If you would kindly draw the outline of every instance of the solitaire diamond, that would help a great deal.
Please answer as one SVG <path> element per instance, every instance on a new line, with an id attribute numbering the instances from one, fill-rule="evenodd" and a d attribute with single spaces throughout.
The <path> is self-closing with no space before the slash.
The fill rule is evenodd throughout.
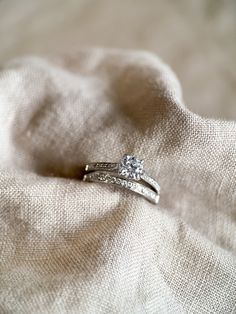
<path id="1" fill-rule="evenodd" d="M 119 169 L 118 173 L 123 176 L 130 179 L 136 180 L 140 180 L 141 179 L 141 175 L 144 173 L 144 169 L 143 163 L 144 161 L 139 159 L 134 156 L 130 155 L 124 155 L 119 165 Z"/>

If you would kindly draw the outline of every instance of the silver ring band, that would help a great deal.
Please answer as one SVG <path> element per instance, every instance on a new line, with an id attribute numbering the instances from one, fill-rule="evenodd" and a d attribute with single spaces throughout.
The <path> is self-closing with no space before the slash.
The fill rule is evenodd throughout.
<path id="1" fill-rule="evenodd" d="M 111 172 L 118 173 L 119 167 L 119 163 L 112 163 L 99 162 L 95 163 L 90 163 L 85 166 L 85 170 L 86 172 L 95 171 L 107 171 Z M 147 183 L 159 194 L 160 192 L 160 187 L 158 183 L 153 178 L 149 176 L 144 172 L 140 177 L 143 181 Z"/>
<path id="2" fill-rule="evenodd" d="M 102 162 L 97 162 L 86 164 L 85 169 L 86 173 L 83 178 L 83 181 L 96 182 L 111 184 L 128 189 L 141 195 L 153 203 L 157 204 L 159 200 L 160 187 L 156 180 L 151 177 L 147 175 L 143 168 L 143 160 L 140 160 L 133 156 L 129 155 L 124 155 L 120 163 Z M 139 180 L 145 184 L 138 183 Z"/>
<path id="3" fill-rule="evenodd" d="M 137 182 L 132 181 L 124 178 L 120 178 L 117 174 L 113 173 L 109 173 L 105 171 L 94 171 L 84 175 L 83 180 L 83 181 L 92 182 L 97 182 L 111 184 L 115 185 L 119 187 L 127 189 L 137 193 L 143 196 L 150 201 L 155 204 L 157 204 L 159 200 L 159 195 L 155 192 L 149 188 Z"/>

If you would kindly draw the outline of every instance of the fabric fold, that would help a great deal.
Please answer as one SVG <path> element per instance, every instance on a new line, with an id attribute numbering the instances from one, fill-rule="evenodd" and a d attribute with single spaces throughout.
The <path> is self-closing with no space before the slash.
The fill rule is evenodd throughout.
<path id="1" fill-rule="evenodd" d="M 0 75 L 0 202 L 1 243 L 0 308 L 4 313 L 206 313 L 234 313 L 236 309 L 236 215 L 236 122 L 206 119 L 191 112 L 184 103 L 180 84 L 173 71 L 153 54 L 147 52 L 97 49 L 82 49 L 76 53 L 53 57 L 27 57 L 9 62 L 3 66 Z M 96 161 L 118 162 L 124 153 L 131 153 L 145 160 L 145 167 L 151 175 L 157 178 L 161 188 L 161 197 L 158 207 L 136 195 L 113 187 L 80 181 L 85 163 Z"/>

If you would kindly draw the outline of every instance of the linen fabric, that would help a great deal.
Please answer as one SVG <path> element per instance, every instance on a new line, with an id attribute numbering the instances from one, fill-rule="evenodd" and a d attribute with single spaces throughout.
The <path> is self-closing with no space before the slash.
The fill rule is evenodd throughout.
<path id="1" fill-rule="evenodd" d="M 180 84 L 172 70 L 155 55 L 144 51 L 130 51 L 95 49 L 82 49 L 78 52 L 60 56 L 25 57 L 2 65 L 0 76 L 0 181 L 0 313 L 226 313 L 236 313 L 236 121 L 222 121 L 203 118 L 189 111 L 184 103 Z M 85 163 L 96 161 L 118 162 L 125 153 L 133 154 L 145 160 L 145 170 L 157 179 L 161 187 L 160 203 L 156 206 L 134 193 L 111 186 L 81 181 Z"/>

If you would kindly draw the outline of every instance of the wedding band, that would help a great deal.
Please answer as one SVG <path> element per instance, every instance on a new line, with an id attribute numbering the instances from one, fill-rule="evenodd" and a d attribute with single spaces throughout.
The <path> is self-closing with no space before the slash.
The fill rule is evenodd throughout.
<path id="1" fill-rule="evenodd" d="M 160 187 L 156 180 L 148 175 L 147 174 L 144 169 L 144 161 L 134 156 L 125 154 L 119 163 L 103 162 L 98 162 L 90 163 L 85 166 L 85 170 L 86 174 L 84 174 L 83 181 L 94 182 L 98 182 L 110 184 L 125 188 L 137 193 L 141 195 L 153 203 L 157 204 L 159 200 L 160 191 Z M 138 181 L 142 182 L 143 184 L 139 183 Z"/>

